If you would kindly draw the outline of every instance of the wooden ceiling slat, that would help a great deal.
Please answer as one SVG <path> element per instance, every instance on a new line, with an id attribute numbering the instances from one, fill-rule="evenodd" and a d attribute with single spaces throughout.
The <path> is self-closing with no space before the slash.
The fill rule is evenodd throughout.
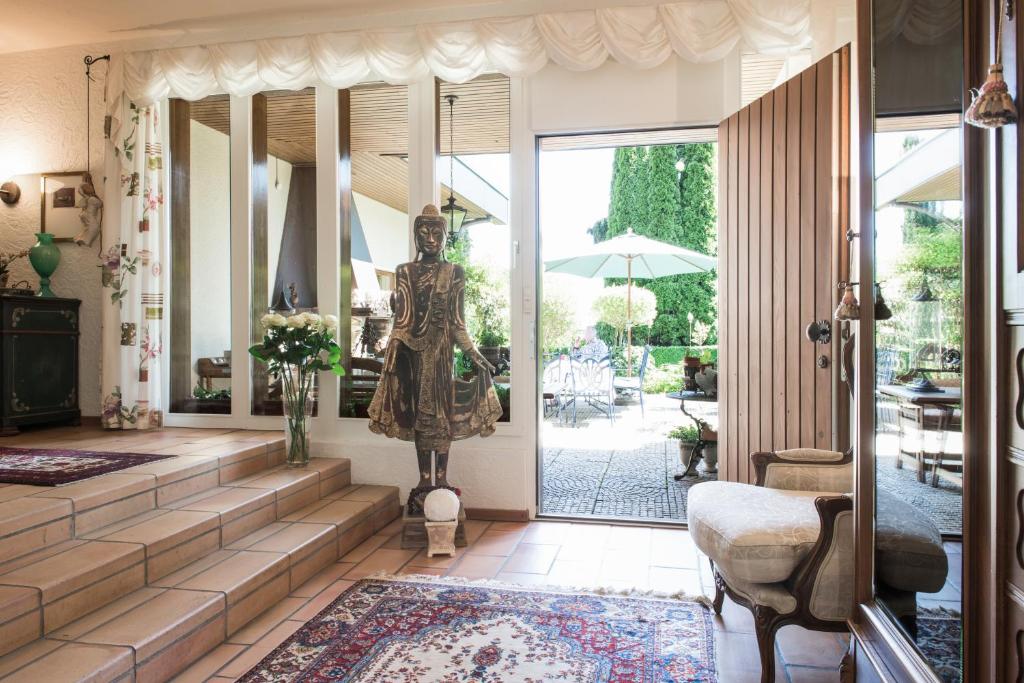
<path id="1" fill-rule="evenodd" d="M 353 154 L 353 189 L 402 212 L 408 211 L 407 163 L 398 156 L 408 154 L 408 92 L 406 86 L 371 83 L 351 88 L 351 138 Z M 509 152 L 509 79 L 499 75 L 487 75 L 465 84 L 441 83 L 441 95 L 452 93 L 459 96 L 455 109 L 456 154 L 505 153 Z M 301 91 L 275 91 L 266 93 L 268 150 L 271 155 L 296 165 L 308 165 L 316 163 L 315 91 L 311 88 Z M 192 103 L 190 110 L 192 119 L 225 134 L 230 132 L 229 97 L 218 94 Z M 441 102 L 441 149 L 447 155 L 449 148 L 449 132 L 446 105 Z M 461 203 L 471 209 L 470 218 L 480 215 L 479 209 L 457 194 Z"/>

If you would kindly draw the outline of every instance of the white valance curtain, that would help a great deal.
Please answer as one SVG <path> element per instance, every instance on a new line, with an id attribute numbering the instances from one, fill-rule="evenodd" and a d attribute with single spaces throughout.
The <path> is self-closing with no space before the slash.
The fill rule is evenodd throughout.
<path id="1" fill-rule="evenodd" d="M 873 4 L 875 41 L 879 44 L 885 44 L 901 35 L 912 43 L 919 45 L 933 45 L 943 42 L 951 31 L 960 29 L 962 24 L 963 0 L 891 0 Z"/>
<path id="2" fill-rule="evenodd" d="M 551 61 L 573 71 L 595 69 L 610 57 L 630 67 L 644 69 L 656 66 L 674 54 L 693 62 L 715 61 L 727 55 L 741 40 L 759 53 L 783 54 L 806 48 L 810 42 L 810 0 L 690 0 L 669 4 L 589 10 L 419 26 L 403 29 L 333 33 L 131 53 L 124 57 L 116 83 L 130 100 L 143 107 L 169 96 L 193 100 L 217 93 L 246 96 L 269 89 L 297 89 L 320 84 L 343 89 L 373 79 L 395 84 L 408 84 L 432 74 L 448 82 L 466 82 L 487 71 L 522 77 L 535 72 Z M 115 102 L 121 92 L 116 90 L 107 102 Z"/>

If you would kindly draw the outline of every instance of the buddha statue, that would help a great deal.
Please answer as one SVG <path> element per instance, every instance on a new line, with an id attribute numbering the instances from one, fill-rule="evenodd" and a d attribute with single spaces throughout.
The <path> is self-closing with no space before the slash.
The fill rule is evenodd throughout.
<path id="1" fill-rule="evenodd" d="M 420 483 L 410 492 L 407 509 L 409 515 L 422 515 L 425 495 L 436 488 L 454 489 L 447 477 L 451 442 L 476 435 L 488 436 L 494 432 L 496 422 L 503 413 L 491 379 L 494 368 L 475 347 L 467 331 L 464 313 L 465 272 L 461 266 L 447 262 L 443 257 L 447 236 L 447 222 L 434 205 L 427 205 L 413 223 L 417 258 L 396 268 L 396 290 L 392 298 L 393 328 L 385 350 L 382 374 L 369 408 L 370 431 L 415 443 Z M 455 376 L 454 346 L 459 347 L 477 368 L 476 376 L 468 381 Z"/>

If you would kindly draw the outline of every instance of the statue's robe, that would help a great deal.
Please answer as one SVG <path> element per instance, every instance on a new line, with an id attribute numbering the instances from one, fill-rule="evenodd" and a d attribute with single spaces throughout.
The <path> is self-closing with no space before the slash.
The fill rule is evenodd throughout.
<path id="1" fill-rule="evenodd" d="M 387 345 L 381 379 L 369 408 L 370 430 L 391 437 L 416 442 L 418 448 L 447 452 L 450 442 L 475 435 L 488 436 L 494 432 L 496 423 L 503 413 L 489 373 L 483 370 L 478 371 L 475 378 L 467 381 L 454 377 L 454 345 L 466 352 L 475 348 L 466 328 L 464 314 L 465 275 L 462 267 L 446 262 L 425 263 L 420 261 L 400 265 L 397 269 L 393 328 Z"/>

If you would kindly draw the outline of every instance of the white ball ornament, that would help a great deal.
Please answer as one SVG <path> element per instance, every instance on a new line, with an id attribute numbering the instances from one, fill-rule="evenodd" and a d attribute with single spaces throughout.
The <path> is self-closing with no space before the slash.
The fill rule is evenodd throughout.
<path id="1" fill-rule="evenodd" d="M 426 520 L 434 522 L 452 521 L 457 519 L 460 506 L 459 498 L 454 492 L 448 489 L 440 488 L 432 491 L 425 497 L 423 505 Z"/>

